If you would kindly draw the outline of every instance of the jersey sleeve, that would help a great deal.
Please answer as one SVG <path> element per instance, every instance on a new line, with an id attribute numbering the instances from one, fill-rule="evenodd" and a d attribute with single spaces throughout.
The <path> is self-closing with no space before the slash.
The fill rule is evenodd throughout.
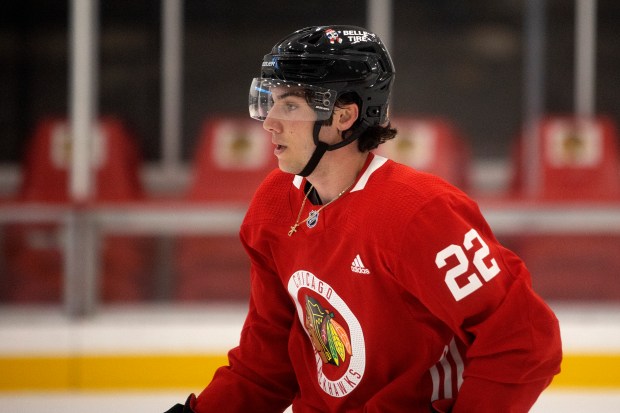
<path id="1" fill-rule="evenodd" d="M 442 320 L 467 347 L 466 359 L 462 385 L 451 412 L 527 412 L 538 396 L 558 372 L 561 360 L 561 346 L 558 321 L 549 307 L 533 292 L 529 273 L 523 262 L 514 254 L 500 245 L 474 202 L 464 195 L 455 192 L 436 197 L 413 214 L 401 241 L 397 275 L 410 291 L 436 316 Z"/>
<path id="2" fill-rule="evenodd" d="M 288 338 L 294 315 L 294 308 L 278 277 L 272 269 L 269 259 L 244 243 L 251 259 L 251 296 L 248 314 L 241 333 L 240 345 L 229 352 L 229 366 L 218 368 L 211 382 L 198 397 L 194 410 L 198 413 L 222 412 L 243 413 L 252 411 L 269 412 L 282 412 L 288 407 L 297 391 L 295 376 L 288 354 Z"/>

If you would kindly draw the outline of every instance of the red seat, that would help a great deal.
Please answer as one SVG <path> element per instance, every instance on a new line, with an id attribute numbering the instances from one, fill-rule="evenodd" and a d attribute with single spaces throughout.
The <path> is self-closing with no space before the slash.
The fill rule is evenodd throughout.
<path id="1" fill-rule="evenodd" d="M 376 153 L 400 163 L 408 165 L 418 170 L 431 173 L 441 177 L 464 190 L 468 187 L 468 181 L 470 157 L 469 148 L 463 138 L 452 123 L 445 119 L 437 118 L 394 117 L 391 123 L 398 131 L 397 137 L 379 146 Z"/>
<path id="2" fill-rule="evenodd" d="M 606 117 L 587 118 L 571 116 L 550 116 L 543 119 L 537 126 L 537 133 L 539 137 L 538 151 L 540 155 L 539 170 L 540 174 L 539 183 L 538 198 L 548 200 L 607 200 L 620 199 L 620 170 L 617 129 L 613 121 Z M 523 139 L 518 139 L 514 163 L 513 189 L 516 196 L 524 196 Z"/>
<path id="3" fill-rule="evenodd" d="M 4 299 L 14 302 L 42 302 L 59 301 L 62 296 L 63 257 L 62 244 L 65 235 L 63 225 L 56 223 L 13 224 L 6 227 L 5 242 L 7 277 L 3 290 Z M 20 202 L 36 202 L 70 204 L 68 170 L 71 160 L 71 142 L 68 122 L 64 119 L 45 119 L 40 122 L 28 144 L 25 159 L 22 165 L 22 181 L 16 200 Z M 92 202 L 111 202 L 139 200 L 144 197 L 139 178 L 140 157 L 134 138 L 119 119 L 105 118 L 98 123 L 92 139 L 92 163 L 96 188 Z M 104 301 L 129 300 L 139 300 L 148 297 L 149 257 L 152 248 L 150 240 L 126 236 L 108 236 L 101 242 L 101 296 Z"/>
<path id="4" fill-rule="evenodd" d="M 204 122 L 194 162 L 193 182 L 188 195 L 189 200 L 248 204 L 253 194 L 267 174 L 277 166 L 277 161 L 273 153 L 273 147 L 269 133 L 262 128 L 262 123 L 249 118 L 220 118 Z"/>
<path id="5" fill-rule="evenodd" d="M 255 191 L 268 173 L 277 167 L 277 161 L 272 152 L 273 148 L 270 136 L 262 127 L 261 123 L 248 118 L 220 118 L 205 122 L 194 161 L 193 181 L 187 195 L 188 201 L 204 203 L 208 205 L 225 204 L 242 208 L 246 208 Z M 249 262 L 236 232 L 226 235 L 184 236 L 178 239 L 175 262 L 178 281 L 175 295 L 177 299 L 186 301 L 219 300 L 247 300 L 249 296 Z"/>
<path id="6" fill-rule="evenodd" d="M 573 204 L 580 202 L 620 202 L 620 172 L 618 158 L 618 137 L 614 123 L 607 117 L 583 118 L 567 116 L 550 117 L 543 118 L 538 127 L 540 162 L 538 168 L 540 172 L 539 193 L 533 199 L 542 202 Z M 620 235 L 606 234 L 564 234 L 533 234 L 516 237 L 514 249 L 522 258 L 532 273 L 535 289 L 545 298 L 551 300 L 620 300 L 620 284 L 617 279 L 620 266 Z M 522 156 L 515 157 L 513 190 L 516 197 L 531 199 L 531 195 L 524 193 Z M 518 153 L 522 152 L 520 139 Z"/>

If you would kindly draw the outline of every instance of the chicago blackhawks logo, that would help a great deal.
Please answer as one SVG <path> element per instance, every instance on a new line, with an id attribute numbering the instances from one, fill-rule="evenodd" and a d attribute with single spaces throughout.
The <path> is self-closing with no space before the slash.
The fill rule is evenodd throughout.
<path id="1" fill-rule="evenodd" d="M 337 366 L 346 361 L 347 355 L 350 356 L 352 351 L 348 335 L 342 326 L 335 321 L 333 313 L 329 313 L 313 298 L 306 296 L 306 305 L 305 326 L 315 348 L 321 357 L 323 363 L 329 363 Z"/>
<path id="2" fill-rule="evenodd" d="M 334 397 L 344 397 L 354 390 L 360 382 L 364 374 L 366 361 L 364 336 L 358 321 L 347 305 L 338 295 L 331 286 L 318 278 L 310 272 L 301 270 L 294 273 L 289 280 L 288 290 L 295 303 L 300 321 L 304 327 L 314 348 L 318 383 L 324 392 Z"/>

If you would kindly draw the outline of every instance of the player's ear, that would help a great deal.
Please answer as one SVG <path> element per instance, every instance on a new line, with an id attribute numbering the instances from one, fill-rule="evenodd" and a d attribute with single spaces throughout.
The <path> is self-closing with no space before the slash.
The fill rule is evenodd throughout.
<path id="1" fill-rule="evenodd" d="M 355 123 L 359 116 L 359 110 L 358 106 L 354 103 L 350 103 L 337 107 L 334 111 L 334 126 L 336 126 L 338 130 L 345 131 L 352 127 L 354 123 Z"/>

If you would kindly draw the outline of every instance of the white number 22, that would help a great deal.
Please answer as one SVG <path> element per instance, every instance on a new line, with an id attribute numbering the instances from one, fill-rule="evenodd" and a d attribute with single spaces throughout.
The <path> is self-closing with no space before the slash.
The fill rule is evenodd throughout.
<path id="1" fill-rule="evenodd" d="M 447 265 L 447 259 L 452 256 L 456 257 L 458 263 L 446 272 L 445 282 L 457 302 L 479 289 L 483 284 L 482 280 L 487 282 L 494 278 L 500 271 L 499 267 L 495 259 L 491 258 L 488 266 L 484 259 L 489 256 L 490 252 L 488 245 L 483 240 L 475 229 L 471 229 L 464 237 L 463 246 L 469 252 L 474 246 L 474 241 L 477 240 L 479 245 L 473 256 L 473 263 L 478 273 L 474 272 L 467 277 L 466 283 L 458 283 L 456 279 L 467 272 L 470 262 L 468 256 L 461 246 L 453 244 L 449 246 L 437 253 L 435 262 L 438 268 L 440 269 Z"/>

